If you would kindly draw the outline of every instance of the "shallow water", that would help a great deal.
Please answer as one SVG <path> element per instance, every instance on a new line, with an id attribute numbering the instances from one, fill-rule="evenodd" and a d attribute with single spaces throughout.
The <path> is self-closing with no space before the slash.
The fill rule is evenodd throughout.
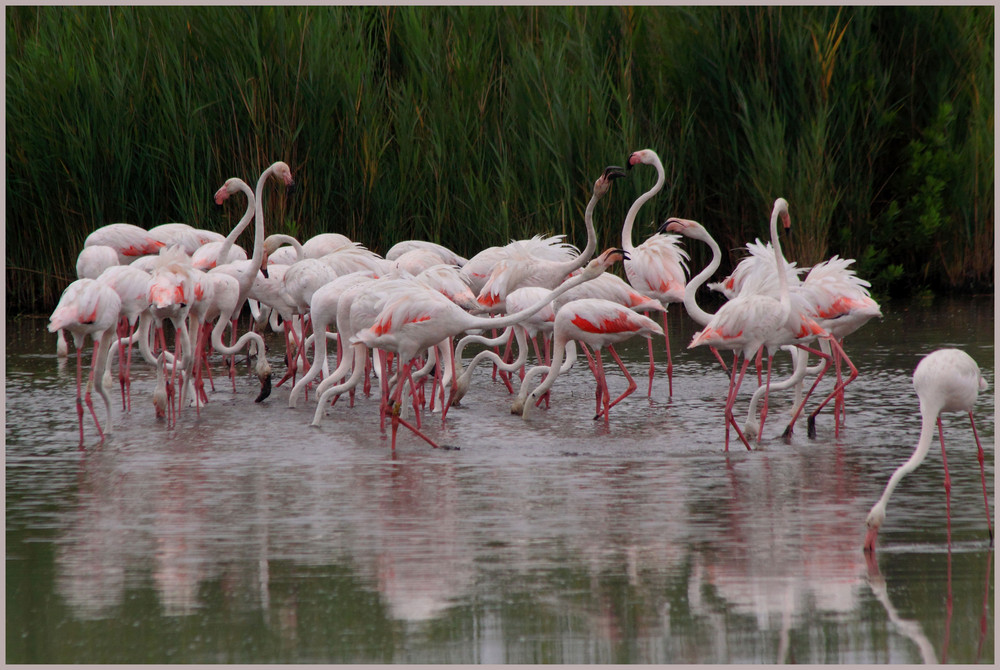
<path id="1" fill-rule="evenodd" d="M 483 366 L 459 409 L 422 417 L 427 436 L 458 450 L 435 450 L 402 428 L 394 454 L 379 427 L 376 397 L 343 398 L 312 428 L 313 397 L 289 410 L 286 386 L 255 406 L 256 382 L 240 364 L 236 393 L 218 362 L 209 405 L 184 408 L 174 429 L 155 419 L 150 399 L 155 376 L 138 364 L 131 412 L 123 414 L 116 386 L 114 432 L 102 445 L 88 416 L 86 449 L 78 450 L 74 361 L 59 363 L 43 318 L 8 321 L 6 366 L 7 660 L 12 663 L 266 663 L 917 663 L 925 661 L 994 662 L 993 567 L 977 459 L 967 416 L 952 413 L 944 419 L 951 477 L 952 547 L 947 549 L 942 459 L 938 448 L 894 492 L 871 566 L 861 550 L 865 517 L 893 470 L 911 454 L 919 432 L 919 411 L 910 376 L 920 356 L 942 346 L 959 346 L 977 359 L 991 387 L 977 401 L 976 424 L 984 446 L 992 510 L 994 459 L 994 308 L 991 298 L 885 305 L 886 318 L 869 324 L 845 344 L 861 375 L 847 390 L 847 426 L 835 437 L 830 412 L 820 414 L 817 439 L 809 439 L 801 422 L 789 444 L 779 438 L 792 394 L 775 394 L 763 441 L 749 454 L 735 439 L 725 453 L 722 405 L 729 380 L 709 352 L 683 350 L 695 327 L 673 307 L 674 396 L 668 399 L 661 341 L 655 350 L 661 370 L 647 399 L 644 341 L 618 347 L 640 389 L 612 410 L 609 429 L 594 419 L 594 381 L 582 360 L 554 386 L 551 407 L 524 420 L 509 413 L 510 396 Z M 272 336 L 270 361 L 280 375 L 282 344 Z M 625 385 L 612 362 L 607 367 L 612 393 Z M 744 412 L 753 382 L 747 380 L 736 409 Z"/>

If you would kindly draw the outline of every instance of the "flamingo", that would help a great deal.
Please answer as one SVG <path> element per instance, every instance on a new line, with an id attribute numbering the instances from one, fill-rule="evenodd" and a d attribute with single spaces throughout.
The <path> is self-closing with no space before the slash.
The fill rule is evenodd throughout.
<path id="1" fill-rule="evenodd" d="M 156 254 L 165 246 L 163 242 L 157 239 L 146 230 L 133 224 L 123 223 L 112 223 L 97 229 L 88 235 L 84 242 L 84 247 L 99 245 L 108 246 L 116 250 L 118 254 L 120 264 L 127 264 L 139 257 Z"/>
<path id="2" fill-rule="evenodd" d="M 697 221 L 670 216 L 661 226 L 659 230 L 677 233 L 689 238 L 699 240 L 707 244 L 712 254 L 712 258 L 703 270 L 689 280 L 686 286 L 683 304 L 690 317 L 702 327 L 707 326 L 713 315 L 704 311 L 697 302 L 696 292 L 715 272 L 721 264 L 721 251 L 719 245 L 705 228 Z M 732 275 L 714 286 L 731 299 L 740 293 L 749 276 L 756 275 L 749 283 L 768 285 L 770 273 L 774 274 L 771 265 L 765 265 L 765 261 L 773 262 L 774 253 L 770 245 L 766 247 L 758 241 L 747 245 L 751 255 L 740 262 Z M 792 352 L 795 370 L 788 380 L 770 385 L 771 389 L 780 390 L 794 386 L 809 370 L 804 365 L 807 353 L 787 344 L 784 348 Z M 751 418 L 756 416 L 756 409 L 759 398 L 769 389 L 762 385 L 753 395 L 747 417 L 743 427 L 744 434 L 752 438 L 758 436 L 757 425 L 751 422 Z M 784 261 L 788 282 L 797 281 L 797 270 L 792 263 Z M 716 348 L 712 347 L 712 351 L 723 367 L 727 368 Z"/>
<path id="3" fill-rule="evenodd" d="M 95 279 L 108 267 L 119 265 L 119 258 L 117 252 L 114 248 L 104 245 L 85 246 L 78 256 L 76 265 L 77 279 L 86 278 Z M 68 358 L 68 346 L 62 329 L 56 331 L 57 341 L 57 358 Z"/>
<path id="4" fill-rule="evenodd" d="M 180 246 L 187 255 L 191 256 L 202 246 L 211 242 L 222 242 L 226 237 L 217 232 L 196 228 L 186 223 L 167 223 L 152 227 L 148 233 L 167 246 Z"/>
<path id="5" fill-rule="evenodd" d="M 294 192 L 295 185 L 289 165 L 282 161 L 276 161 L 262 172 L 257 182 L 255 191 L 251 192 L 248 185 L 239 178 L 229 178 L 215 194 L 215 202 L 221 206 L 235 191 L 242 191 L 248 199 L 253 198 L 254 204 L 254 243 L 251 259 L 243 261 L 230 261 L 212 268 L 209 272 L 224 272 L 233 276 L 238 280 L 240 290 L 237 304 L 233 313 L 227 316 L 232 325 L 231 346 L 236 338 L 236 322 L 256 278 L 262 267 L 263 257 L 264 226 L 263 209 L 263 188 L 269 177 L 273 176 L 281 181 L 288 192 Z M 228 256 L 228 251 L 224 249 L 220 252 Z"/>
<path id="6" fill-rule="evenodd" d="M 422 240 L 405 240 L 394 245 L 384 254 L 384 258 L 390 261 L 394 261 L 404 254 L 415 249 L 431 250 L 442 258 L 444 263 L 461 267 L 467 262 L 467 259 L 459 255 L 453 251 L 439 244 Z"/>
<path id="7" fill-rule="evenodd" d="M 386 303 L 373 325 L 355 335 L 354 341 L 362 342 L 370 348 L 388 349 L 397 353 L 402 367 L 397 380 L 392 406 L 399 407 L 404 383 L 408 379 L 411 361 L 419 352 L 467 330 L 491 327 L 502 328 L 515 323 L 541 309 L 553 299 L 570 288 L 599 275 L 615 262 L 624 258 L 626 253 L 619 249 L 609 249 L 588 263 L 582 272 L 561 284 L 542 300 L 525 310 L 494 318 L 479 317 L 469 314 L 438 292 L 425 289 L 419 293 L 410 291 Z M 393 449 L 398 425 L 402 420 L 394 409 L 392 419 Z M 418 435 L 429 442 L 415 427 L 405 424 Z M 450 397 L 443 406 L 446 410 L 451 401 Z"/>
<path id="8" fill-rule="evenodd" d="M 732 409 L 748 363 L 766 343 L 771 344 L 773 335 L 783 327 L 791 314 L 791 302 L 787 286 L 787 278 L 783 270 L 777 224 L 779 217 L 784 221 L 786 228 L 790 226 L 787 201 L 778 197 L 773 207 L 771 219 L 771 239 L 774 250 L 773 259 L 775 263 L 780 289 L 780 297 L 776 298 L 762 288 L 763 275 L 754 275 L 750 277 L 744 290 L 722 306 L 703 328 L 693 338 L 688 348 L 704 345 L 719 348 L 725 348 L 734 352 L 734 359 L 730 377 L 730 387 L 725 408 L 726 434 L 725 448 L 728 452 L 729 434 L 731 424 L 749 451 L 750 445 L 734 418 Z M 737 365 L 741 354 L 744 358 L 744 364 L 737 378 Z M 762 417 L 766 416 L 766 412 L 762 411 Z"/>
<path id="9" fill-rule="evenodd" d="M 977 446 L 990 541 L 992 546 L 993 537 L 984 467 L 984 453 L 975 426 L 973 410 L 979 392 L 986 390 L 987 384 L 973 358 L 962 350 L 948 348 L 936 350 L 924 357 L 917 365 L 913 375 L 913 383 L 919 402 L 922 421 L 917 447 L 911 457 L 892 474 L 880 498 L 871 509 L 866 519 L 867 531 L 864 544 L 864 552 L 874 553 L 877 536 L 886 514 L 886 507 L 891 494 L 903 476 L 917 468 L 928 454 L 936 423 L 939 434 L 945 473 L 946 504 L 948 523 L 948 545 L 951 545 L 950 511 L 950 478 L 948 472 L 942 424 L 940 414 L 947 411 L 960 411 L 968 413 Z"/>
<path id="10" fill-rule="evenodd" d="M 495 265 L 478 295 L 479 304 L 492 311 L 503 311 L 507 293 L 523 286 L 538 286 L 549 289 L 555 288 L 574 271 L 582 267 L 590 258 L 596 248 L 597 238 L 593 220 L 593 213 L 597 203 L 610 190 L 613 179 L 625 177 L 625 172 L 617 166 L 608 166 L 594 183 L 591 198 L 586 206 L 584 217 L 588 240 L 583 251 L 571 258 L 563 260 L 554 260 L 534 255 L 524 246 L 512 246 L 512 253 L 508 258 Z"/>
<path id="11" fill-rule="evenodd" d="M 841 259 L 837 255 L 813 267 L 797 290 L 805 295 L 810 304 L 812 313 L 817 322 L 830 333 L 839 346 L 834 348 L 833 356 L 837 369 L 837 384 L 840 388 L 835 405 L 835 435 L 839 429 L 841 415 L 843 411 L 843 388 L 857 377 L 857 369 L 848 361 L 851 373 L 846 383 L 841 380 L 841 351 L 844 338 L 857 330 L 873 318 L 882 316 L 878 303 L 872 298 L 867 290 L 870 283 L 856 276 L 855 272 L 847 268 L 855 261 L 851 259 Z M 809 437 L 815 437 L 815 417 L 829 400 L 831 395 L 811 413 L 808 420 Z M 785 433 L 790 434 L 794 422 L 805 403 L 803 398 Z M 813 388 L 828 369 L 828 364 L 821 369 Z"/>
<path id="12" fill-rule="evenodd" d="M 535 256 L 555 261 L 565 261 L 576 257 L 578 253 L 574 246 L 564 243 L 565 235 L 546 236 L 536 235 L 529 239 L 511 241 L 506 245 L 489 247 L 476 254 L 461 266 L 461 272 L 466 278 L 472 291 L 479 295 L 496 264 L 514 254 L 521 256 Z"/>
<path id="13" fill-rule="evenodd" d="M 622 247 L 629 255 L 629 260 L 624 263 L 627 280 L 636 290 L 661 302 L 665 308 L 663 312 L 663 327 L 667 357 L 668 394 L 672 397 L 672 360 L 667 325 L 668 307 L 670 303 L 683 302 L 686 279 L 688 254 L 676 244 L 680 238 L 675 235 L 654 234 L 637 247 L 632 244 L 632 231 L 635 219 L 641 207 L 661 190 L 665 180 L 664 170 L 658 155 L 649 148 L 631 153 L 626 163 L 629 169 L 638 164 L 653 165 L 657 173 L 655 185 L 637 198 L 628 210 L 622 229 Z M 655 372 L 651 337 L 649 343 L 649 386 L 648 393 L 651 397 L 653 377 Z"/>
<path id="14" fill-rule="evenodd" d="M 311 295 L 309 310 L 314 336 L 314 356 L 312 364 L 305 374 L 294 385 L 288 399 L 288 407 L 295 408 L 298 397 L 323 368 L 325 376 L 330 376 L 327 364 L 327 355 L 326 330 L 331 324 L 335 326 L 341 296 L 350 288 L 372 280 L 372 274 L 367 271 L 358 271 L 335 278 L 316 289 Z M 342 359 L 343 352 L 338 345 L 338 357 Z"/>
<path id="15" fill-rule="evenodd" d="M 138 321 L 143 318 L 150 321 L 149 304 L 149 287 L 151 275 L 130 265 L 114 265 L 104 270 L 97 280 L 111 287 L 119 296 L 121 302 L 120 313 L 120 329 L 122 337 L 116 339 L 108 356 L 117 351 L 119 356 L 119 381 L 122 391 L 123 409 L 130 412 L 130 376 L 132 353 L 132 344 Z M 127 356 L 124 355 L 122 346 L 127 343 L 129 348 Z"/>
<path id="16" fill-rule="evenodd" d="M 104 401 L 107 415 L 106 428 L 111 432 L 111 413 L 110 400 L 103 384 L 103 373 L 107 358 L 103 344 L 105 336 L 114 329 L 121 306 L 121 301 L 116 292 L 96 279 L 84 278 L 72 282 L 63 292 L 57 305 L 50 318 L 49 331 L 67 330 L 72 334 L 77 353 L 77 396 L 76 403 L 80 434 L 80 448 L 84 444 L 83 405 L 81 398 L 82 376 L 82 350 L 85 337 L 89 335 L 95 343 L 85 400 L 103 443 L 105 436 L 93 407 L 91 389 L 96 378 L 98 392 Z"/>
<path id="17" fill-rule="evenodd" d="M 192 267 L 190 258 L 179 245 L 162 250 L 150 281 L 149 290 L 150 309 L 155 323 L 163 352 L 159 356 L 164 360 L 157 366 L 161 368 L 166 365 L 166 342 L 162 324 L 167 318 L 174 324 L 175 338 L 171 374 L 171 385 L 177 374 L 179 364 L 182 383 L 180 398 L 182 402 L 194 357 L 188 352 L 190 340 L 186 320 L 195 299 L 193 285 L 196 271 Z M 154 403 L 158 416 L 162 416 L 171 392 L 165 378 L 161 376 L 154 394 Z"/>
<path id="18" fill-rule="evenodd" d="M 662 328 L 650 318 L 640 314 L 619 303 L 598 298 L 584 298 L 569 302 L 562 306 L 556 314 L 554 325 L 552 361 L 545 379 L 527 396 L 522 409 L 522 418 L 526 418 L 530 407 L 550 389 L 560 372 L 567 341 L 572 340 L 589 344 L 594 350 L 594 373 L 597 384 L 597 404 L 595 420 L 603 413 L 605 425 L 609 425 L 609 409 L 635 390 L 635 383 L 613 402 L 611 402 L 600 354 L 601 348 L 638 335 L 648 338 L 655 334 L 663 334 Z M 613 353 L 616 361 L 624 368 L 617 354 Z"/>

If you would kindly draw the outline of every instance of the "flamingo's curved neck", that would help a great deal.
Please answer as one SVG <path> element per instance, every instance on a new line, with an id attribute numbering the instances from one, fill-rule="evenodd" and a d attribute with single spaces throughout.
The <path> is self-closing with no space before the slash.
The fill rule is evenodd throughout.
<path id="1" fill-rule="evenodd" d="M 704 241 L 710 248 L 712 252 L 712 258 L 708 265 L 697 275 L 691 279 L 685 288 L 684 299 L 684 305 L 689 315 L 702 326 L 706 326 L 713 316 L 706 312 L 696 303 L 696 291 L 714 274 L 721 264 L 721 251 L 719 246 L 707 231 L 699 231 L 697 239 Z"/>
<path id="2" fill-rule="evenodd" d="M 240 235 L 255 215 L 255 197 L 249 186 L 241 180 L 237 180 L 237 184 L 241 191 L 246 195 L 248 200 L 246 212 L 239 222 L 225 239 L 219 253 L 217 261 L 217 265 L 221 265 L 229 262 L 229 254 L 233 246 Z"/>
<path id="3" fill-rule="evenodd" d="M 776 203 L 773 209 L 770 224 L 770 231 L 772 247 L 774 252 L 775 262 L 778 275 L 780 294 L 780 302 L 783 316 L 786 318 L 790 312 L 791 305 L 784 257 L 781 249 L 780 240 L 778 234 L 778 219 L 783 212 L 787 217 L 787 208 L 785 203 L 782 201 Z"/>
<path id="4" fill-rule="evenodd" d="M 255 276 L 261 265 L 263 256 L 264 224 L 263 216 L 262 197 L 263 188 L 267 179 L 271 174 L 274 166 L 272 165 L 265 170 L 260 176 L 257 183 L 255 193 L 255 234 L 253 251 L 251 260 L 253 269 L 252 274 Z"/>
<path id="5" fill-rule="evenodd" d="M 274 234 L 268 238 L 273 240 L 278 243 L 283 243 L 291 245 L 295 249 L 296 255 L 296 261 L 300 261 L 305 258 L 305 254 L 303 246 L 296 238 L 289 235 L 279 234 Z"/>
<path id="6" fill-rule="evenodd" d="M 657 171 L 657 180 L 653 187 L 638 197 L 633 203 L 628 211 L 623 225 L 622 234 L 622 248 L 629 253 L 635 249 L 632 243 L 632 229 L 638 212 L 645 203 L 659 192 L 663 186 L 665 181 L 665 176 L 664 169 L 661 162 L 658 157 L 654 154 L 652 163 Z"/>

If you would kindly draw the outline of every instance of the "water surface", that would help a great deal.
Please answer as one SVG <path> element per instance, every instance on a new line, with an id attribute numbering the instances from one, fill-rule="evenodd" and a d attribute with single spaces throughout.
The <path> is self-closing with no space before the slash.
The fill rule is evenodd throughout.
<path id="1" fill-rule="evenodd" d="M 379 428 L 376 396 L 338 401 L 319 428 L 310 428 L 314 399 L 289 410 L 286 386 L 255 406 L 256 382 L 241 363 L 235 392 L 217 361 L 211 402 L 199 411 L 185 407 L 174 429 L 155 419 L 150 398 L 155 379 L 149 369 L 137 364 L 131 413 L 122 413 L 117 391 L 113 434 L 101 445 L 90 422 L 85 450 L 78 450 L 74 362 L 59 362 L 44 317 L 7 322 L 6 390 L 7 660 L 13 663 L 775 663 L 994 662 L 993 555 L 987 535 L 979 468 L 967 416 L 946 415 L 953 544 L 948 551 L 940 448 L 895 490 L 873 564 L 861 552 L 865 517 L 893 470 L 910 456 L 919 434 L 919 410 L 910 377 L 920 356 L 942 346 L 960 346 L 978 360 L 990 387 L 976 404 L 992 507 L 994 460 L 994 312 L 991 298 L 885 305 L 886 318 L 868 325 L 845 344 L 861 374 L 847 392 L 847 426 L 835 437 L 830 413 L 820 415 L 816 440 L 800 425 L 789 443 L 780 438 L 792 394 L 776 394 L 764 438 L 752 454 L 734 440 L 726 454 L 721 410 L 729 380 L 709 352 L 684 350 L 695 328 L 674 306 L 671 323 L 675 374 L 673 399 L 661 374 L 646 398 L 644 341 L 618 347 L 640 389 L 612 410 L 609 428 L 594 419 L 594 381 L 581 360 L 553 389 L 551 408 L 524 420 L 509 413 L 510 395 L 483 367 L 467 396 L 442 425 L 439 414 L 424 413 L 422 426 L 431 438 L 458 450 L 435 450 L 403 429 L 394 453 Z M 283 373 L 281 340 L 272 335 L 270 361 Z M 613 392 L 625 384 L 613 362 L 606 367 Z M 749 379 L 736 407 L 744 412 L 753 384 Z"/>

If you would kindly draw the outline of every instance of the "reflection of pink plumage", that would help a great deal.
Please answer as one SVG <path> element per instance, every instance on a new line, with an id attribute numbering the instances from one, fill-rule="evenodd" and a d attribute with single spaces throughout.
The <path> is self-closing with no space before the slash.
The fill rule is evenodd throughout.
<path id="1" fill-rule="evenodd" d="M 103 442 L 104 433 L 94 411 L 91 396 L 91 389 L 96 379 L 98 392 L 104 400 L 107 413 L 106 425 L 110 433 L 111 414 L 110 401 L 106 390 L 103 385 L 103 372 L 107 359 L 106 349 L 103 345 L 104 339 L 109 332 L 113 334 L 122 302 L 111 288 L 94 279 L 85 278 L 76 280 L 66 288 L 50 318 L 49 331 L 66 330 L 72 333 L 77 353 L 77 412 L 79 424 L 81 448 L 84 440 L 83 421 L 83 403 L 81 399 L 82 375 L 82 349 L 85 337 L 89 335 L 94 340 L 94 350 L 85 401 Z"/>
<path id="2" fill-rule="evenodd" d="M 901 466 L 891 476 L 880 499 L 872 508 L 867 517 L 867 532 L 864 545 L 865 552 L 873 552 L 879 529 L 884 520 L 887 503 L 892 492 L 903 476 L 917 468 L 928 454 L 936 422 L 939 431 L 945 474 L 945 487 L 948 515 L 948 544 L 951 545 L 950 510 L 950 478 L 948 472 L 940 413 L 947 411 L 960 411 L 968 414 L 977 446 L 991 546 L 993 538 L 984 468 L 984 453 L 976 431 L 972 411 L 979 392 L 986 390 L 987 386 L 975 361 L 965 352 L 955 349 L 939 349 L 926 356 L 918 363 L 913 376 L 913 384 L 919 400 L 922 423 L 917 446 L 912 456 Z"/>

